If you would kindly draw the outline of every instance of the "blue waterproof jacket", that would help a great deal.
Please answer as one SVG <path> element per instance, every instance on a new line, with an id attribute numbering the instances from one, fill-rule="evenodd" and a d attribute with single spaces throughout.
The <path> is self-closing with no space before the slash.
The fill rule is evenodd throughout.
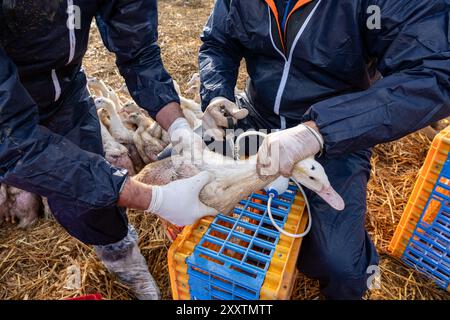
<path id="1" fill-rule="evenodd" d="M 118 68 L 125 79 L 132 97 L 154 117 L 168 102 L 179 101 L 172 80 L 162 65 L 157 39 L 157 9 L 156 0 L 63 0 L 26 1 L 22 0 L 0 0 L 0 181 L 42 195 L 71 203 L 93 208 L 110 207 L 116 204 L 120 189 L 126 178 L 126 173 L 113 167 L 100 156 L 83 150 L 63 137 L 56 134 L 41 124 L 64 104 L 86 99 L 86 80 L 81 68 L 82 60 L 87 48 L 90 25 L 96 15 L 104 42 L 108 49 L 116 54 Z"/>
<path id="2" fill-rule="evenodd" d="M 286 128 L 307 120 L 315 120 L 325 140 L 325 149 L 328 156 L 337 156 L 396 139 L 438 120 L 450 115 L 450 0 L 297 0 L 289 13 L 278 12 L 280 0 L 217 0 L 212 14 L 204 29 L 199 59 L 202 86 L 201 91 L 203 109 L 214 97 L 222 96 L 234 101 L 234 89 L 241 59 L 245 59 L 250 78 L 247 87 L 247 93 L 252 105 L 261 118 L 266 120 L 271 128 Z M 384 76 L 373 84 L 372 78 L 377 70 Z M 280 27 L 285 20 L 285 28 Z"/>

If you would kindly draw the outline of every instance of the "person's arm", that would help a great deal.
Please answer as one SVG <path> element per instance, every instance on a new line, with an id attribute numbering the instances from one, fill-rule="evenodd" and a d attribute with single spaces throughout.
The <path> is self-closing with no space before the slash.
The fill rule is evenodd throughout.
<path id="1" fill-rule="evenodd" d="M 203 42 L 199 54 L 199 63 L 201 83 L 201 87 L 200 92 L 202 100 L 202 109 L 205 110 L 213 99 L 218 97 L 222 97 L 232 102 L 235 102 L 235 95 L 234 90 L 236 85 L 240 63 L 243 57 L 242 48 L 238 41 L 234 40 L 229 34 L 227 30 L 227 23 L 230 10 L 229 5 L 230 1 L 224 0 L 217 0 L 214 8 L 203 31 L 201 38 Z"/>
<path id="2" fill-rule="evenodd" d="M 365 46 L 370 56 L 378 59 L 378 70 L 385 76 L 366 91 L 339 96 L 313 105 L 303 119 L 314 121 L 325 141 L 325 151 L 330 156 L 336 156 L 397 139 L 450 115 L 450 4 L 448 0 L 412 1 L 378 0 L 376 1 L 362 1 L 361 12 L 365 13 L 368 5 L 378 5 L 381 9 L 381 30 L 369 30 L 366 26 L 368 15 L 362 13 L 360 22 L 365 38 Z"/>
<path id="3" fill-rule="evenodd" d="M 50 198 L 55 197 L 71 202 L 84 203 L 94 208 L 111 207 L 116 205 L 119 193 L 127 176 L 126 172 L 111 166 L 103 157 L 83 150 L 63 137 L 52 132 L 39 124 L 38 107 L 20 82 L 16 67 L 0 45 L 0 182 Z"/>
<path id="4" fill-rule="evenodd" d="M 159 47 L 157 43 L 158 37 L 158 16 L 156 0 L 113 0 L 105 1 L 103 6 L 99 9 L 96 19 L 105 46 L 117 56 L 116 62 L 120 72 L 124 78 L 131 95 L 138 105 L 148 111 L 151 116 L 159 122 L 164 129 L 168 129 L 175 120 L 183 116 L 179 104 L 179 97 L 174 87 L 172 79 L 163 66 Z"/>

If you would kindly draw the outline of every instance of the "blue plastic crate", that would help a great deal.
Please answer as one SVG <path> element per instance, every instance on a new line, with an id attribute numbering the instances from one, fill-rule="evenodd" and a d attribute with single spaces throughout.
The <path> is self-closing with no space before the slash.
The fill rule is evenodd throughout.
<path id="1" fill-rule="evenodd" d="M 234 210 L 232 215 L 219 214 L 214 220 L 195 248 L 193 254 L 186 259 L 188 269 L 190 293 L 191 299 L 212 300 L 250 300 L 259 299 L 261 289 L 274 252 L 280 238 L 280 234 L 272 225 L 267 213 L 267 207 L 268 195 L 255 193 L 244 200 Z M 271 206 L 273 217 L 280 227 L 283 227 L 293 204 L 298 190 L 297 186 L 291 184 L 286 192 L 273 201 Z"/>
<path id="2" fill-rule="evenodd" d="M 402 259 L 405 263 L 428 275 L 436 281 L 437 285 L 449 291 L 450 286 L 450 156 L 443 167 L 436 183 L 413 233 L 403 254 Z M 430 215 L 430 210 L 435 210 Z"/>

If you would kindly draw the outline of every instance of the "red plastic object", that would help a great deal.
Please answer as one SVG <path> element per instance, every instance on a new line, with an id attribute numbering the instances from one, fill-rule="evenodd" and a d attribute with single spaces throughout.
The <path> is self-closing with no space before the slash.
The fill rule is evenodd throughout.
<path id="1" fill-rule="evenodd" d="M 102 295 L 100 294 L 88 294 L 90 295 L 85 295 L 73 298 L 69 298 L 65 300 L 77 300 L 103 300 Z"/>

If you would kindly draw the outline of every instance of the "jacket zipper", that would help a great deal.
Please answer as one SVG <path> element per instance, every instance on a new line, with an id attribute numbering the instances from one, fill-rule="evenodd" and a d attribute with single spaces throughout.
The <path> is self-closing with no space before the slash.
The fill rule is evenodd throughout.
<path id="1" fill-rule="evenodd" d="M 67 26 L 69 30 L 69 37 L 70 49 L 69 58 L 67 64 L 67 65 L 71 63 L 74 58 L 76 45 L 75 26 L 75 14 L 73 0 L 67 0 L 67 4 L 68 24 Z"/>
<path id="2" fill-rule="evenodd" d="M 51 74 L 52 81 L 54 86 L 55 94 L 54 102 L 58 101 L 61 95 L 61 88 L 56 71 L 55 69 L 52 69 Z"/>
<path id="3" fill-rule="evenodd" d="M 67 27 L 69 31 L 69 43 L 70 49 L 69 54 L 68 61 L 66 65 L 70 64 L 73 60 L 75 55 L 76 43 L 75 26 L 74 24 L 75 20 L 75 16 L 73 0 L 67 0 L 67 12 L 68 18 L 67 23 Z M 51 69 L 51 76 L 54 88 L 55 93 L 54 102 L 58 101 L 61 95 L 61 88 L 57 73 L 55 69 Z"/>
<path id="4" fill-rule="evenodd" d="M 304 31 L 308 25 L 311 19 L 315 13 L 317 8 L 320 4 L 322 0 L 319 0 L 298 32 L 295 38 L 291 49 L 288 57 L 277 48 L 273 39 L 272 33 L 272 29 L 271 14 L 270 7 L 268 7 L 269 11 L 269 31 L 272 44 L 277 52 L 282 56 L 285 62 L 282 76 L 280 84 L 277 93 L 274 106 L 274 113 L 280 116 L 280 129 L 286 129 L 286 122 L 284 117 L 279 115 L 281 102 L 282 98 L 287 82 L 292 62 L 293 53 Z"/>

